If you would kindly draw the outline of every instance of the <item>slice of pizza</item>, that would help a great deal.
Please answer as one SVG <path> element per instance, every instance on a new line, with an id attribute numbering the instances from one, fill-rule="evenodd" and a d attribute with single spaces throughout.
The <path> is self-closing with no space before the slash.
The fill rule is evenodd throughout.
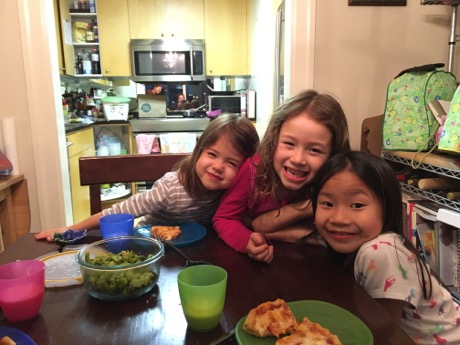
<path id="1" fill-rule="evenodd" d="M 18 344 L 14 341 L 8 336 L 3 336 L 5 337 L 0 338 L 0 345 L 15 345 Z"/>
<path id="2" fill-rule="evenodd" d="M 297 329 L 291 334 L 276 341 L 276 345 L 342 345 L 337 336 L 332 333 L 327 329 L 323 327 L 318 323 L 312 322 L 305 317 L 302 322 L 298 324 Z"/>
<path id="3" fill-rule="evenodd" d="M 156 236 L 155 235 L 160 237 L 164 240 L 170 241 L 176 238 L 182 234 L 182 232 L 179 226 L 162 226 L 154 225 L 153 227 L 152 225 L 150 232 L 152 236 Z"/>
<path id="4" fill-rule="evenodd" d="M 247 332 L 256 336 L 260 337 L 273 336 L 278 337 L 281 335 L 291 333 L 295 330 L 297 323 L 295 317 L 286 302 L 282 299 L 278 299 L 274 301 L 265 302 L 254 308 L 250 311 L 243 325 L 243 329 Z"/>

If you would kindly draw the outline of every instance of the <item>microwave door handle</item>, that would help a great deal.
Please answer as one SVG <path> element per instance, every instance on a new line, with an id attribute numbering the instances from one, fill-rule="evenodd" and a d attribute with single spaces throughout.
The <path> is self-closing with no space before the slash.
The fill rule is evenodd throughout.
<path id="1" fill-rule="evenodd" d="M 190 51 L 190 73 L 191 79 L 193 82 L 194 78 L 193 63 L 194 58 L 193 53 L 193 48 L 191 48 Z"/>

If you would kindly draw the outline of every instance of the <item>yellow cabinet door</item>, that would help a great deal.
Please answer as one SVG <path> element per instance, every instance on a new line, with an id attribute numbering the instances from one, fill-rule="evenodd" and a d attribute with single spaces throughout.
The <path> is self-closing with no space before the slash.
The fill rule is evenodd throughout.
<path id="1" fill-rule="evenodd" d="M 80 186 L 79 161 L 79 157 L 94 156 L 95 154 L 94 139 L 93 128 L 83 130 L 67 135 L 67 141 L 73 144 L 68 147 L 68 159 L 70 180 L 71 190 L 72 208 L 74 223 L 78 222 L 90 216 L 89 186 Z"/>
<path id="2" fill-rule="evenodd" d="M 159 39 L 170 38 L 193 39 L 204 39 L 204 15 L 203 0 L 128 0 L 130 34 L 132 39 Z"/>
<path id="3" fill-rule="evenodd" d="M 129 40 L 130 42 L 128 10 L 128 0 L 98 0 L 97 4 L 98 18 L 98 24 L 100 48 L 100 57 L 102 76 L 131 76 L 130 51 Z"/>
<path id="4" fill-rule="evenodd" d="M 69 158 L 69 164 L 71 188 L 72 210 L 74 222 L 75 223 L 79 222 L 86 218 L 90 216 L 90 209 L 89 186 L 80 186 L 79 163 L 79 157 L 94 156 L 94 149 L 89 149 Z"/>
<path id="5" fill-rule="evenodd" d="M 204 0 L 205 26 L 206 60 L 206 75 L 211 76 L 235 76 L 248 74 L 247 51 L 247 0 Z"/>
<path id="6" fill-rule="evenodd" d="M 57 43 L 58 57 L 59 73 L 64 75 L 65 71 L 64 60 L 62 47 L 63 43 L 62 39 L 61 28 L 59 10 L 59 4 L 58 0 L 53 0 L 54 15 L 55 23 L 56 39 Z"/>
<path id="7" fill-rule="evenodd" d="M 73 44 L 72 42 L 66 42 L 65 35 L 64 33 L 69 31 L 71 27 L 71 20 L 69 10 L 69 0 L 59 0 L 59 18 L 62 35 L 61 39 L 63 57 L 64 61 L 63 65 L 64 73 L 68 75 L 75 75 L 75 56 Z"/>

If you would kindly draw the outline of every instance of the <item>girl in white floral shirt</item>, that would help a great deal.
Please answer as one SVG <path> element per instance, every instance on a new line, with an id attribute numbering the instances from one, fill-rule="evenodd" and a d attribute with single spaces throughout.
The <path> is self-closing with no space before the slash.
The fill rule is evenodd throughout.
<path id="1" fill-rule="evenodd" d="M 353 269 L 355 278 L 373 298 L 377 300 L 400 325 L 416 344 L 460 344 L 460 308 L 454 302 L 450 293 L 430 274 L 430 270 L 412 244 L 404 237 L 402 203 L 400 187 L 393 171 L 383 159 L 367 153 L 354 151 L 335 155 L 322 166 L 313 185 L 313 204 L 317 229 L 332 253 L 341 259 L 342 264 Z"/>

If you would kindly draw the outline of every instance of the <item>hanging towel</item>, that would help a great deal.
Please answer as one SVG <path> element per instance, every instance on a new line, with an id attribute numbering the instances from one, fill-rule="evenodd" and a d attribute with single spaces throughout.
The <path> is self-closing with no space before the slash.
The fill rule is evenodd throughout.
<path id="1" fill-rule="evenodd" d="M 155 138 L 155 134 L 138 134 L 136 137 L 137 148 L 138 154 L 150 154 L 152 151 L 153 143 Z"/>

